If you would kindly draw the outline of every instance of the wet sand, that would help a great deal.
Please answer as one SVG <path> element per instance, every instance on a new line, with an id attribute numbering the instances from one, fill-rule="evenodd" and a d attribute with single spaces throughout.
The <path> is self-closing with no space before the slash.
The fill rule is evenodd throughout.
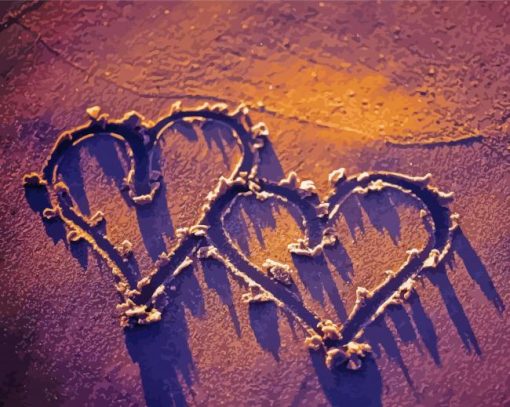
<path id="1" fill-rule="evenodd" d="M 0 45 L 2 57 L 0 162 L 5 191 L 1 203 L 1 241 L 2 399 L 6 405 L 149 405 L 188 404 L 319 405 L 503 405 L 508 402 L 507 353 L 509 287 L 504 276 L 509 263 L 508 98 L 507 3 L 337 4 L 327 3 L 255 4 L 246 3 L 148 4 L 45 4 L 3 17 Z M 169 287 L 161 322 L 124 331 L 119 325 L 118 296 L 110 269 L 85 242 L 69 244 L 62 224 L 41 219 L 42 198 L 28 196 L 21 184 L 24 173 L 40 170 L 60 133 L 87 122 L 85 109 L 97 104 L 114 119 L 134 109 L 153 121 L 166 114 L 177 99 L 187 108 L 208 103 L 250 104 L 253 121 L 263 120 L 270 130 L 269 141 L 261 151 L 259 174 L 276 182 L 295 170 L 301 179 L 312 179 L 322 197 L 327 193 L 329 172 L 343 166 L 348 176 L 367 171 L 391 171 L 419 177 L 431 172 L 433 185 L 456 196 L 448 208 L 460 215 L 460 228 L 445 266 L 423 276 L 405 305 L 392 307 L 368 327 L 362 339 L 374 348 L 359 371 L 329 372 L 322 357 L 304 347 L 305 335 L 293 315 L 271 302 L 252 304 L 242 301 L 249 289 L 219 261 L 194 258 Z M 289 205 L 245 197 L 235 204 L 224 229 L 241 252 L 259 268 L 267 258 L 293 266 L 296 290 L 311 310 L 340 323 L 354 307 L 357 286 L 373 289 L 386 278 L 385 270 L 398 270 L 411 248 L 425 245 L 427 238 L 416 203 L 397 191 L 352 197 L 345 202 L 334 228 L 341 243 L 326 260 L 298 261 L 289 254 L 287 245 L 303 237 L 295 212 Z M 197 128 L 185 123 L 166 131 L 157 160 L 164 181 L 151 206 L 134 207 L 120 189 L 130 161 L 120 144 L 107 137 L 88 140 L 61 160 L 62 177 L 85 217 L 103 211 L 107 222 L 101 226 L 115 246 L 127 239 L 133 244 L 132 280 L 148 275 L 159 254 L 176 244 L 178 228 L 193 225 L 207 196 L 221 175 L 229 177 L 241 155 L 228 129 L 215 125 Z"/>

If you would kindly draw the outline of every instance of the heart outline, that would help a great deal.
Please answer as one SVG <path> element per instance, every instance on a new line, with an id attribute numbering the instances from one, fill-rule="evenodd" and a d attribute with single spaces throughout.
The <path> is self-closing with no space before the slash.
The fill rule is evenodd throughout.
<path id="1" fill-rule="evenodd" d="M 458 215 L 451 213 L 443 201 L 451 199 L 451 194 L 446 194 L 428 185 L 430 174 L 423 177 L 410 177 L 399 173 L 381 172 L 364 173 L 347 178 L 343 169 L 333 171 L 329 178 L 331 190 L 322 200 L 308 180 L 301 182 L 295 173 L 277 183 L 258 177 L 259 152 L 269 134 L 265 123 L 253 124 L 248 114 L 248 106 L 242 105 L 229 114 L 226 104 L 206 105 L 194 109 L 182 110 L 180 103 L 175 103 L 169 113 L 154 124 L 135 112 L 130 112 L 119 120 L 111 120 L 96 107 L 86 109 L 91 122 L 60 134 L 40 173 L 29 173 L 23 177 L 25 187 L 42 187 L 51 192 L 51 207 L 42 211 L 45 218 L 59 217 L 69 229 L 68 238 L 70 242 L 85 239 L 106 262 L 116 279 L 116 287 L 123 301 L 119 307 L 122 324 L 157 322 L 161 317 L 157 301 L 168 278 L 177 276 L 180 270 L 188 264 L 190 256 L 200 251 L 225 263 L 232 272 L 253 287 L 258 287 L 270 293 L 270 298 L 287 306 L 315 340 L 310 347 L 323 349 L 330 358 L 329 364 L 335 364 L 331 359 L 336 357 L 339 349 L 343 349 L 342 359 L 364 354 L 367 348 L 349 350 L 361 336 L 365 327 L 393 303 L 400 303 L 408 298 L 414 281 L 426 271 L 438 265 L 449 252 L 454 231 L 457 227 Z M 329 222 L 335 217 L 342 202 L 354 193 L 364 194 L 383 190 L 388 188 L 396 189 L 411 196 L 423 205 L 433 222 L 424 222 L 430 235 L 426 246 L 422 251 L 413 250 L 406 261 L 394 275 L 390 275 L 371 292 L 358 289 L 356 304 L 342 327 L 331 323 L 333 334 L 320 318 L 309 311 L 276 282 L 264 276 L 261 270 L 236 249 L 224 229 L 224 217 L 239 196 L 253 193 L 259 200 L 271 196 L 285 199 L 298 206 L 305 220 L 305 239 L 288 247 L 296 255 L 317 255 L 323 248 L 337 243 L 337 237 L 329 232 Z M 177 244 L 170 253 L 163 253 L 149 276 L 138 281 L 136 288 L 128 286 L 122 253 L 105 237 L 93 229 L 105 216 L 99 213 L 88 219 L 77 208 L 65 183 L 57 180 L 59 162 L 70 148 L 97 134 L 107 134 L 124 141 L 130 160 L 130 167 L 126 181 L 129 196 L 135 205 L 150 204 L 160 185 L 151 172 L 153 148 L 170 125 L 179 120 L 216 120 L 230 127 L 241 150 L 241 158 L 228 178 L 220 177 L 217 186 L 208 196 L 195 225 L 180 230 Z M 204 242 L 212 243 L 212 250 Z"/>

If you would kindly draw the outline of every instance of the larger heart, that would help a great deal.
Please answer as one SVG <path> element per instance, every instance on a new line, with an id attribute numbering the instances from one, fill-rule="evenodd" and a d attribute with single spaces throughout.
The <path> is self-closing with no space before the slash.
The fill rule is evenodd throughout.
<path id="1" fill-rule="evenodd" d="M 452 197 L 429 185 L 430 173 L 423 177 L 412 177 L 397 173 L 379 172 L 346 177 L 343 168 L 329 174 L 330 192 L 322 200 L 311 180 L 301 181 L 293 171 L 278 183 L 258 176 L 260 157 L 259 152 L 270 133 L 263 122 L 253 125 L 245 105 L 229 113 L 226 105 L 206 105 L 196 109 L 184 110 L 176 103 L 169 114 L 155 123 L 147 121 L 137 113 L 131 112 L 120 120 L 111 120 L 96 107 L 87 110 L 91 122 L 63 134 L 59 137 L 41 172 L 27 174 L 24 178 L 24 186 L 42 188 L 50 193 L 50 204 L 41 211 L 47 220 L 58 216 L 67 227 L 69 242 L 85 239 L 110 267 L 116 280 L 116 287 L 121 299 L 121 322 L 123 326 L 156 322 L 161 319 L 162 295 L 166 284 L 179 275 L 180 271 L 190 263 L 193 254 L 203 258 L 212 257 L 226 264 L 230 271 L 248 285 L 247 301 L 273 301 L 290 311 L 309 333 L 306 343 L 310 348 L 326 352 L 326 362 L 330 367 L 346 362 L 350 368 L 357 368 L 360 364 L 359 357 L 370 350 L 368 345 L 357 342 L 366 326 L 383 312 L 388 305 L 401 303 L 408 298 L 416 279 L 425 271 L 435 267 L 448 253 L 459 215 L 451 213 L 444 203 Z M 84 216 L 75 203 L 66 184 L 58 179 L 59 165 L 64 155 L 83 140 L 102 134 L 107 134 L 124 141 L 130 160 L 130 168 L 126 182 L 129 197 L 135 205 L 150 205 L 158 192 L 160 174 L 154 171 L 152 162 L 154 149 L 166 129 L 178 120 L 215 120 L 232 129 L 242 153 L 240 160 L 230 176 L 220 178 L 215 189 L 210 192 L 194 225 L 177 230 L 177 245 L 168 253 L 162 253 L 148 276 L 136 282 L 136 287 L 129 279 L 125 259 L 129 252 L 130 247 L 116 247 L 95 227 L 104 219 L 104 214 L 98 213 L 91 217 Z M 288 249 L 294 256 L 315 257 L 339 242 L 331 226 L 339 214 L 342 203 L 351 195 L 379 193 L 387 189 L 397 190 L 417 200 L 422 206 L 420 214 L 429 233 L 429 238 L 424 248 L 410 250 L 407 259 L 398 271 L 389 274 L 383 283 L 372 290 L 358 288 L 356 303 L 343 325 L 321 318 L 306 308 L 288 285 L 289 278 L 287 265 L 268 261 L 264 270 L 252 263 L 235 246 L 225 230 L 223 220 L 239 197 L 251 195 L 260 200 L 275 198 L 294 204 L 303 220 L 304 238 L 289 244 Z"/>

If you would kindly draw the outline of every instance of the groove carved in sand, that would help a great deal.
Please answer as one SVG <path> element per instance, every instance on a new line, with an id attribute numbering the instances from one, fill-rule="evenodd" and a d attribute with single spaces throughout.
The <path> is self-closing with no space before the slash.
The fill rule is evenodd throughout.
<path id="1" fill-rule="evenodd" d="M 247 106 L 242 105 L 230 112 L 225 104 L 206 105 L 193 109 L 183 110 L 180 103 L 175 103 L 168 115 L 155 122 L 149 121 L 134 111 L 119 120 L 112 120 L 96 106 L 87 109 L 88 123 L 60 135 L 40 172 L 27 173 L 22 180 L 26 188 L 44 188 L 51 198 L 51 206 L 43 210 L 44 220 L 60 218 L 67 228 L 67 238 L 70 243 L 84 239 L 102 257 L 113 273 L 116 288 L 121 300 L 119 306 L 121 326 L 159 322 L 165 303 L 165 289 L 186 268 L 191 265 L 193 256 L 200 258 L 213 258 L 225 264 L 233 276 L 248 287 L 248 293 L 243 296 L 244 301 L 273 301 L 295 317 L 307 335 L 306 344 L 311 350 L 324 352 L 326 363 L 330 368 L 346 363 L 348 368 L 357 369 L 366 353 L 371 351 L 369 345 L 359 342 L 365 328 L 389 306 L 407 301 L 419 276 L 437 266 L 450 250 L 453 234 L 457 226 L 458 214 L 451 214 L 446 204 L 453 196 L 429 185 L 431 175 L 416 177 L 386 172 L 365 172 L 348 178 L 343 168 L 332 171 L 329 176 L 330 191 L 326 196 L 320 197 L 312 180 L 301 180 L 294 171 L 277 183 L 258 176 L 259 152 L 270 132 L 264 123 L 252 124 Z M 101 134 L 107 134 L 122 141 L 130 158 L 130 166 L 124 185 L 134 205 L 150 205 L 160 188 L 160 173 L 152 169 L 152 157 L 155 146 L 163 136 L 165 130 L 178 120 L 201 123 L 211 119 L 220 122 L 232 129 L 242 154 L 230 177 L 220 177 L 216 186 L 208 195 L 194 225 L 177 230 L 177 244 L 168 252 L 161 253 L 148 276 L 141 279 L 134 286 L 128 282 L 125 258 L 132 254 L 132 244 L 127 240 L 117 247 L 96 228 L 106 217 L 101 211 L 88 218 L 82 214 L 74 202 L 67 185 L 58 178 L 59 166 L 64 155 L 82 141 Z M 291 268 L 268 259 L 261 270 L 236 248 L 224 227 L 224 219 L 240 196 L 254 196 L 261 201 L 271 197 L 294 205 L 300 211 L 305 237 L 288 245 L 289 252 L 296 256 L 316 257 L 327 246 L 335 246 L 339 239 L 332 227 L 342 205 L 351 195 L 377 193 L 389 189 L 399 190 L 421 204 L 420 216 L 429 234 L 425 248 L 409 250 L 407 259 L 397 272 L 388 272 L 385 280 L 372 291 L 358 286 L 356 303 L 343 326 L 310 312 L 289 288 L 292 283 Z"/>

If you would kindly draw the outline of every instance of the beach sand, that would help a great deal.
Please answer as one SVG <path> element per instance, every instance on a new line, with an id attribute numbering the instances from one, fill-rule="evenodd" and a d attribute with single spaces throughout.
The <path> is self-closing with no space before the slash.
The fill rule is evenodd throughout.
<path id="1" fill-rule="evenodd" d="M 5 406 L 82 405 L 279 405 L 490 406 L 510 404 L 508 365 L 510 287 L 506 273 L 510 264 L 509 92 L 510 64 L 508 48 L 510 12 L 508 2 L 474 3 L 244 3 L 50 3 L 30 5 L 4 3 L 0 40 L 0 170 L 3 185 L 0 206 L 0 314 L 1 322 L 0 399 Z M 251 304 L 242 301 L 247 289 L 220 261 L 195 258 L 169 288 L 162 321 L 146 326 L 121 329 L 116 308 L 119 300 L 109 268 L 84 241 L 69 245 L 62 224 L 44 221 L 21 183 L 24 174 L 41 169 L 59 134 L 87 122 L 85 110 L 95 104 L 115 119 L 134 109 L 152 121 L 164 116 L 178 99 L 187 109 L 207 103 L 248 104 L 253 121 L 263 121 L 270 130 L 258 174 L 276 181 L 295 171 L 301 179 L 313 180 L 320 194 L 328 192 L 328 173 L 343 166 L 348 176 L 368 171 L 390 171 L 416 176 L 432 173 L 432 184 L 455 195 L 449 208 L 460 215 L 460 227 L 447 262 L 417 281 L 413 295 L 404 305 L 392 307 L 367 328 L 363 338 L 374 350 L 358 371 L 328 371 L 323 356 L 304 347 L 305 334 L 292 314 L 272 302 Z M 284 203 L 241 198 L 225 221 L 225 230 L 243 254 L 260 267 L 267 258 L 290 265 L 303 303 L 321 316 L 343 323 L 355 304 L 357 286 L 373 289 L 385 279 L 385 270 L 398 270 L 409 249 L 423 246 L 427 238 L 416 203 L 403 193 L 393 191 L 348 198 L 334 227 L 341 241 L 331 260 L 312 260 L 294 264 L 286 246 L 304 236 L 292 207 Z M 117 246 L 127 239 L 132 243 L 139 277 L 147 276 L 157 256 L 176 242 L 176 229 L 193 225 L 209 191 L 233 170 L 241 155 L 230 132 L 218 126 L 204 129 L 182 124 L 167 133 L 158 151 L 163 186 L 151 205 L 135 209 L 119 190 L 129 164 L 125 151 L 109 138 L 94 139 L 71 151 L 62 162 L 62 176 L 81 211 L 87 216 L 103 211 L 107 237 Z"/>

